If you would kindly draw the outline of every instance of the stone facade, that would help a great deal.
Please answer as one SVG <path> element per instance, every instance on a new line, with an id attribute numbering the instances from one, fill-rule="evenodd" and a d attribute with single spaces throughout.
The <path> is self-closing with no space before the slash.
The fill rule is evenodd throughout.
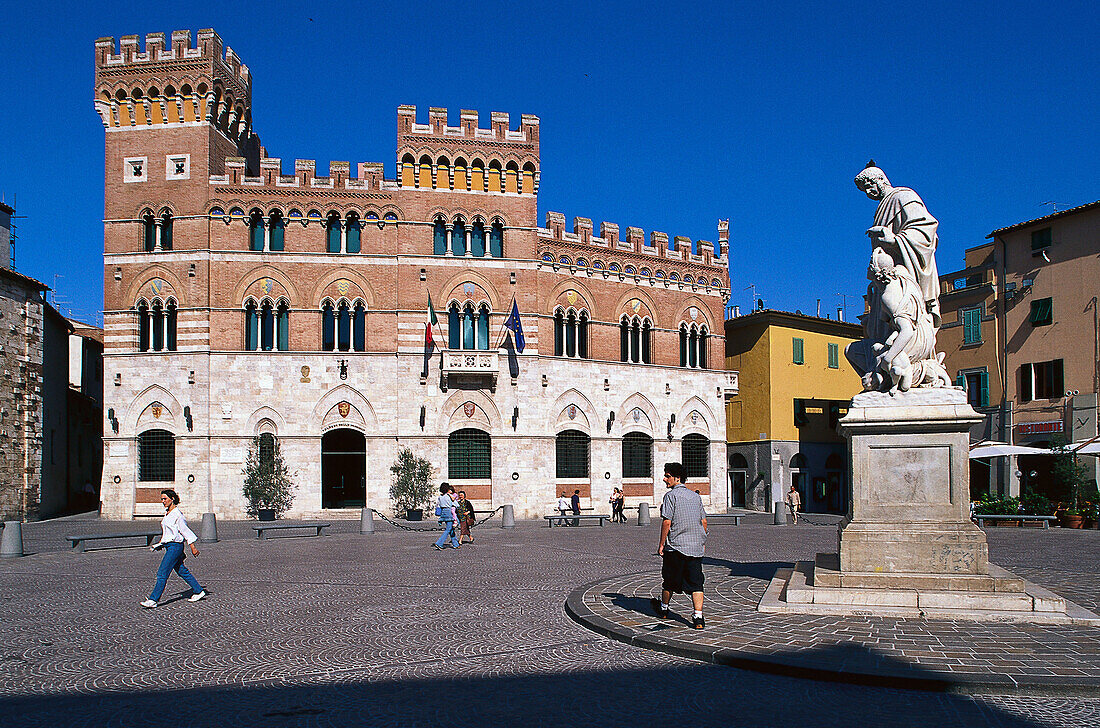
<path id="1" fill-rule="evenodd" d="M 157 514 L 160 487 L 175 487 L 186 501 L 228 517 L 242 514 L 241 470 L 258 435 L 274 435 L 299 488 L 291 516 L 362 504 L 388 511 L 389 466 L 402 446 L 430 459 L 438 478 L 465 489 L 480 511 L 510 502 L 522 517 L 546 513 L 562 490 L 581 490 L 585 503 L 603 511 L 612 487 L 624 487 L 629 504 L 657 498 L 663 461 L 681 459 L 685 436 L 703 436 L 706 455 L 693 484 L 705 495 L 725 480 L 725 401 L 729 379 L 721 369 L 723 305 L 729 294 L 727 223 L 718 223 L 718 245 L 629 228 L 621 238 L 618 225 L 576 218 L 569 233 L 562 213 L 548 212 L 544 228 L 538 224 L 539 118 L 525 114 L 513 130 L 508 114 L 492 113 L 489 128 L 480 128 L 478 113 L 464 110 L 452 128 L 446 109 L 430 109 L 427 124 L 417 123 L 415 106 L 398 108 L 397 178 L 385 179 L 381 163 L 331 162 L 324 177 L 313 160 L 296 160 L 289 176 L 252 130 L 250 72 L 212 30 L 202 30 L 194 48 L 187 31 L 149 35 L 142 52 L 134 36 L 96 41 L 96 105 L 106 130 L 104 463 L 101 495 L 105 515 L 119 517 Z M 488 433 L 491 459 L 476 478 L 455 476 L 457 431 Z M 589 439 L 587 477 L 557 478 L 557 438 L 565 430 Z M 632 432 L 652 438 L 650 473 L 623 476 L 623 437 Z M 140 456 L 153 430 L 174 447 L 173 469 Z M 502 332 L 513 302 L 520 315 L 527 348 L 517 353 Z M 351 432 L 355 452 L 325 446 L 326 434 Z M 426 346 L 429 297 L 440 318 Z"/>

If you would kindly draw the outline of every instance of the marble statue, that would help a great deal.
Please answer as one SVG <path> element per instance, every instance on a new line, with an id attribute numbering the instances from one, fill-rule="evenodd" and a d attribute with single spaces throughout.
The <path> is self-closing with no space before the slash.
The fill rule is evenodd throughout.
<path id="1" fill-rule="evenodd" d="M 856 185 L 879 204 L 872 227 L 866 231 L 875 246 L 868 269 L 869 284 L 867 298 L 869 309 L 864 320 L 864 338 L 849 345 L 844 353 L 861 376 L 865 390 L 895 393 L 915 387 L 950 387 L 951 381 L 943 365 L 943 354 L 936 353 L 936 335 L 940 326 L 938 293 L 939 283 L 935 260 L 937 221 L 929 213 L 920 197 L 911 189 L 891 186 L 883 171 L 871 163 L 855 179 Z"/>

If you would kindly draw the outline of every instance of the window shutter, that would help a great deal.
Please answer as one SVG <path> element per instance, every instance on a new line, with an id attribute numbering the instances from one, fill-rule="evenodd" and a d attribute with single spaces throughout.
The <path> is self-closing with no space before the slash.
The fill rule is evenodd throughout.
<path id="1" fill-rule="evenodd" d="M 1064 364 L 1062 358 L 1051 362 L 1050 369 L 1052 373 L 1051 380 L 1051 397 L 1054 398 L 1060 397 L 1065 390 L 1064 379 Z"/>
<path id="2" fill-rule="evenodd" d="M 966 388 L 966 382 L 965 375 L 961 372 L 957 373 L 955 382 L 956 386 L 961 387 L 965 390 Z"/>
<path id="3" fill-rule="evenodd" d="M 839 368 L 839 345 L 834 343 L 828 343 L 828 368 Z"/>
<path id="4" fill-rule="evenodd" d="M 980 373 L 981 390 L 980 401 L 982 407 L 986 407 L 989 406 L 989 389 L 988 372 L 984 371 Z"/>
<path id="5" fill-rule="evenodd" d="M 793 363 L 798 364 L 804 364 L 804 341 L 800 338 L 792 338 L 793 359 Z"/>
<path id="6" fill-rule="evenodd" d="M 1032 401 L 1033 397 L 1033 383 L 1032 364 L 1025 364 L 1020 366 L 1020 402 L 1024 403 Z"/>

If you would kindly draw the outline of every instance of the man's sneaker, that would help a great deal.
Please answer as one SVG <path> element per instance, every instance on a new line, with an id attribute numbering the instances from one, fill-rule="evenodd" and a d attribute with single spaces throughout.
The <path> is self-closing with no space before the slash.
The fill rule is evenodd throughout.
<path id="1" fill-rule="evenodd" d="M 155 608 L 159 605 L 157 602 L 151 599 L 147 599 L 141 602 L 141 606 L 144 608 Z"/>
<path id="2" fill-rule="evenodd" d="M 693 629 L 705 629 L 705 622 L 703 616 L 697 616 L 693 618 Z"/>
<path id="3" fill-rule="evenodd" d="M 656 598 L 651 598 L 650 603 L 657 617 L 661 619 L 667 619 L 669 616 L 669 609 L 663 608 L 660 600 Z"/>
<path id="4" fill-rule="evenodd" d="M 201 600 L 205 598 L 206 594 L 205 590 L 200 591 L 200 592 L 193 594 L 189 597 L 189 602 L 196 602 Z"/>

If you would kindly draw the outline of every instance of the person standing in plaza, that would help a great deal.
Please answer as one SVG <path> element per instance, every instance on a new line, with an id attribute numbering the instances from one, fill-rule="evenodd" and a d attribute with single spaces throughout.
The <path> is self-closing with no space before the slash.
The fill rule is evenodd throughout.
<path id="1" fill-rule="evenodd" d="M 694 609 L 692 625 L 696 630 L 706 627 L 703 616 L 704 582 L 702 563 L 707 533 L 707 521 L 700 495 L 685 487 L 686 470 L 680 462 L 669 462 L 664 465 L 664 482 L 668 490 L 664 496 L 661 507 L 662 526 L 657 553 L 663 558 L 661 599 L 651 598 L 651 605 L 660 619 L 669 617 L 669 603 L 673 593 L 690 593 Z"/>
<path id="2" fill-rule="evenodd" d="M 451 495 L 453 488 L 447 482 L 440 485 L 440 495 L 437 500 L 436 514 L 443 529 L 443 533 L 433 546 L 436 550 L 442 550 L 450 540 L 452 548 L 458 549 L 461 545 L 456 530 L 456 517 L 457 505 Z"/>
<path id="3" fill-rule="evenodd" d="M 609 500 L 612 510 L 612 522 L 625 522 L 625 517 L 623 513 L 624 501 L 624 496 L 621 490 L 615 487 Z"/>
<path id="4" fill-rule="evenodd" d="M 562 518 L 558 519 L 557 525 L 562 526 L 566 526 L 570 525 L 567 519 L 564 518 L 570 509 L 570 502 L 565 493 L 562 491 L 557 503 L 557 508 Z"/>
<path id="5" fill-rule="evenodd" d="M 184 564 L 185 557 L 184 542 L 188 544 L 193 556 L 198 556 L 199 552 L 195 544 L 198 539 L 188 526 L 178 506 L 180 499 L 177 493 L 172 489 L 161 490 L 161 501 L 167 511 L 161 522 L 162 533 L 160 541 L 152 546 L 152 550 L 164 550 L 154 589 L 147 600 L 140 603 L 143 608 L 156 608 L 170 574 L 173 570 L 191 587 L 192 591 L 189 601 L 196 602 L 206 597 L 205 591 Z"/>
<path id="6" fill-rule="evenodd" d="M 475 520 L 475 512 L 471 503 L 463 490 L 458 492 L 457 511 L 458 521 L 460 525 L 459 543 L 462 543 L 464 537 L 468 538 L 470 543 L 474 542 L 471 531 L 473 525 Z"/>
<path id="7" fill-rule="evenodd" d="M 801 509 L 802 504 L 800 494 L 793 483 L 786 497 L 786 503 L 792 518 L 792 522 L 797 524 L 798 520 L 798 513 Z"/>
<path id="8" fill-rule="evenodd" d="M 571 510 L 574 515 L 580 515 L 580 493 L 579 489 L 574 491 L 574 493 L 571 498 Z M 579 526 L 579 519 L 572 519 L 572 526 Z"/>

